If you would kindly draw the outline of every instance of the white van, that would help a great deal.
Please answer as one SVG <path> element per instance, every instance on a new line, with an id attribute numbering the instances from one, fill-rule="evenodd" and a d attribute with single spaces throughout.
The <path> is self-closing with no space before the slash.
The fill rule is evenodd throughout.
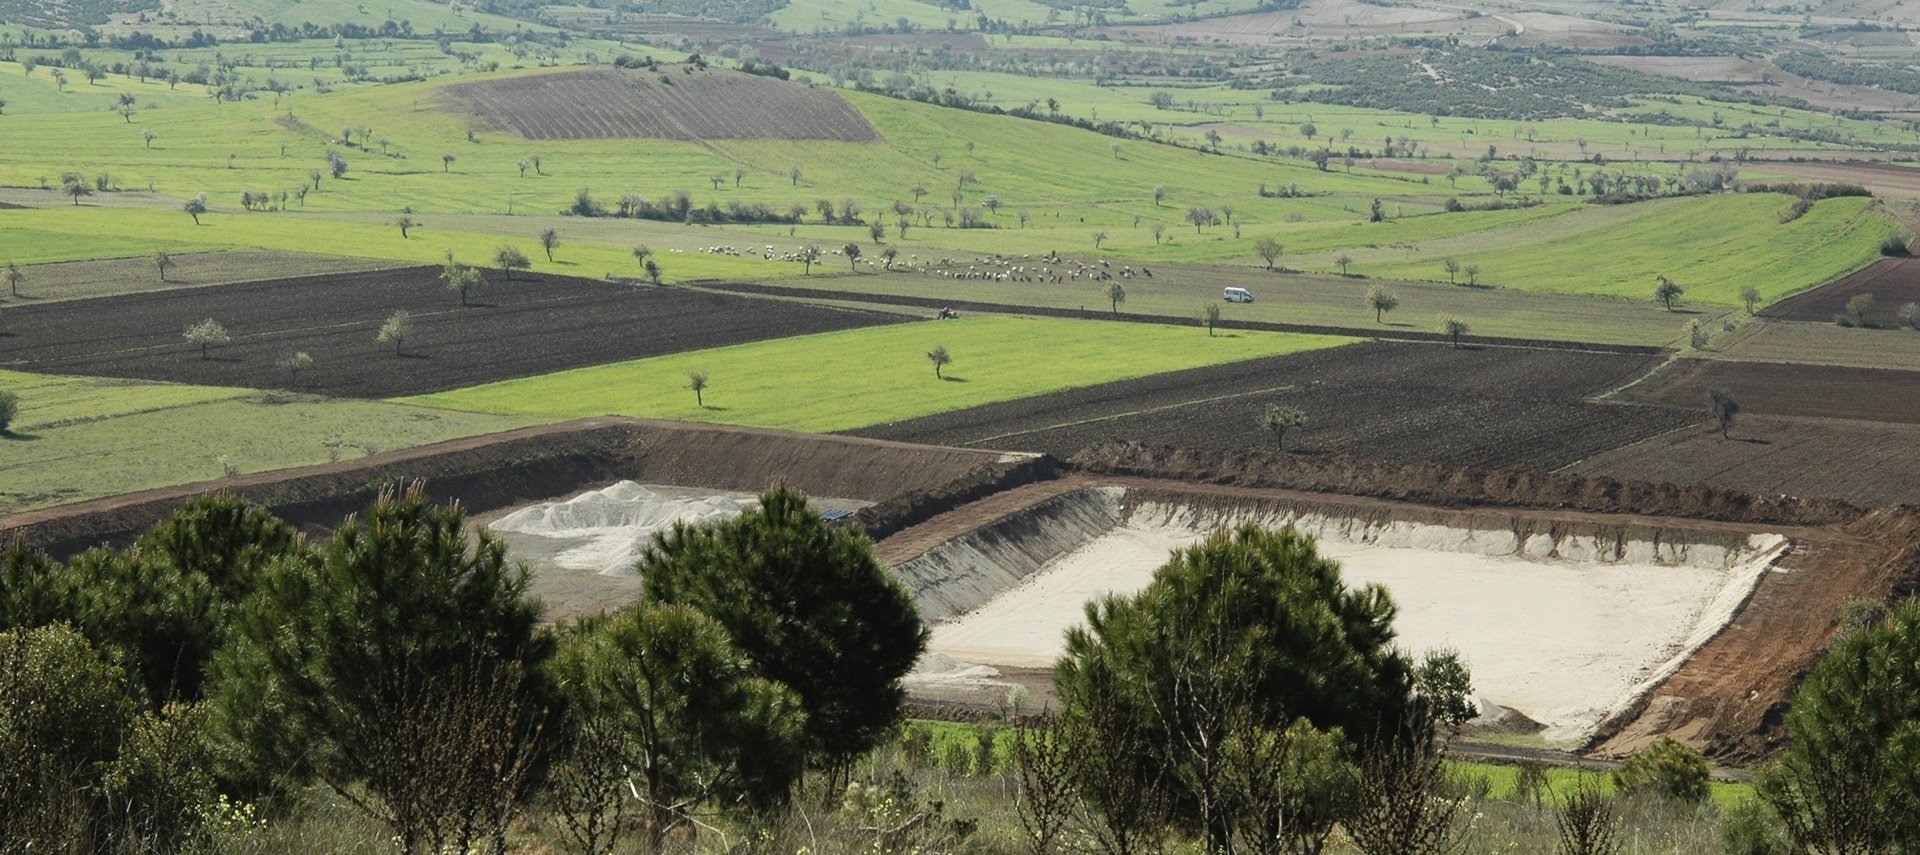
<path id="1" fill-rule="evenodd" d="M 1223 296 L 1225 301 L 1233 303 L 1250 303 L 1254 302 L 1254 297 L 1247 289 L 1239 287 L 1225 287 L 1223 290 Z"/>

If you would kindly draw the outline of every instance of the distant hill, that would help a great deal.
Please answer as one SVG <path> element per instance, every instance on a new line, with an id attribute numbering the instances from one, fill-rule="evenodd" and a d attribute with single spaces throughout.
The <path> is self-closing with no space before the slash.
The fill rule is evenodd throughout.
<path id="1" fill-rule="evenodd" d="M 0 0 L 0 23 L 52 29 L 66 29 L 105 24 L 115 15 L 158 9 L 161 5 L 160 0 Z"/>

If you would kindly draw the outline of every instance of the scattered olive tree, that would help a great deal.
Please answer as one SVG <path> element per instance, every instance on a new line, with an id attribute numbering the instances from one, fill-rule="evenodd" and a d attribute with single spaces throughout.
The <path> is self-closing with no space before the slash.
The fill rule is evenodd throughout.
<path id="1" fill-rule="evenodd" d="M 403 355 L 404 340 L 412 334 L 414 326 L 410 313 L 404 309 L 396 309 L 383 323 L 376 334 L 376 343 L 390 343 L 394 345 L 395 356 Z"/>
<path id="2" fill-rule="evenodd" d="M 1720 387 L 1713 387 L 1708 392 L 1709 413 L 1721 431 L 1724 439 L 1730 438 L 1730 428 L 1740 410 L 1740 405 L 1730 390 Z"/>
<path id="3" fill-rule="evenodd" d="M 1257 420 L 1259 426 L 1273 434 L 1278 449 L 1284 450 L 1284 441 L 1286 433 L 1290 430 L 1302 427 L 1307 423 L 1307 415 L 1303 410 L 1274 403 L 1269 403 Z"/>
<path id="4" fill-rule="evenodd" d="M 696 394 L 696 403 L 698 407 L 704 408 L 703 394 L 709 383 L 709 377 L 706 371 L 693 371 L 688 374 L 689 381 L 686 387 Z"/>
<path id="5" fill-rule="evenodd" d="M 203 360 L 210 358 L 209 350 L 212 346 L 228 344 L 231 340 L 231 336 L 225 327 L 210 317 L 200 322 L 190 325 L 182 335 L 188 343 L 199 346 Z"/>
<path id="6" fill-rule="evenodd" d="M 953 361 L 949 352 L 944 345 L 937 345 L 925 355 L 935 369 L 937 379 L 943 379 L 942 370 Z"/>
<path id="7" fill-rule="evenodd" d="M 1376 323 L 1383 323 L 1383 314 L 1398 307 L 1398 298 L 1391 290 L 1381 284 L 1375 284 L 1370 287 L 1366 294 L 1365 299 L 1367 307 L 1373 309 L 1376 314 Z"/>

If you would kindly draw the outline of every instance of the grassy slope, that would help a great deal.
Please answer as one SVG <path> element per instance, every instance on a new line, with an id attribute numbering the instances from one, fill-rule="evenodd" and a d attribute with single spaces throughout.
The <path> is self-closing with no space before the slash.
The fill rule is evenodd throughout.
<path id="1" fill-rule="evenodd" d="M 22 412 L 11 436 L 0 438 L 0 509 L 21 510 L 215 478 L 223 475 L 222 458 L 244 472 L 320 463 L 328 460 L 327 442 L 344 442 L 349 457 L 368 447 L 387 450 L 517 427 L 530 423 L 527 419 L 435 410 L 389 403 L 276 397 L 247 390 L 104 379 L 57 377 L 0 371 L 0 388 L 20 393 Z"/>
<path id="2" fill-rule="evenodd" d="M 856 201 L 871 214 L 926 186 L 924 205 L 947 207 L 961 171 L 975 174 L 960 203 L 973 208 L 991 194 L 1002 202 L 996 231 L 914 227 L 900 244 L 903 254 L 1088 252 L 1101 231 L 1104 254 L 1146 261 L 1223 261 L 1252 264 L 1257 237 L 1278 237 L 1299 266 L 1328 271 L 1343 252 L 1367 275 L 1432 279 L 1444 254 L 1481 265 L 1489 281 L 1519 288 L 1639 298 L 1640 283 L 1662 272 L 1697 290 L 1690 298 L 1730 305 L 1738 280 L 1754 279 L 1770 295 L 1789 293 L 1851 268 L 1870 256 L 1886 226 L 1879 217 L 1857 218 L 1856 201 L 1829 201 L 1795 224 L 1779 225 L 1774 197 L 1720 197 L 1598 211 L 1566 196 L 1527 210 L 1429 216 L 1449 195 L 1473 192 L 1480 179 L 1463 179 L 1460 186 L 1364 169 L 1321 171 L 1301 163 L 1216 155 L 1128 140 L 1116 158 L 1111 138 L 1043 123 L 950 110 L 856 93 L 847 95 L 881 131 L 883 141 L 863 144 L 773 141 L 527 141 L 483 131 L 470 143 L 463 118 L 445 111 L 435 81 L 288 97 L 278 108 L 268 103 L 165 102 L 127 122 L 98 108 L 111 100 L 93 91 L 52 97 L 93 99 L 90 110 L 7 115 L 8 147 L 0 153 L 0 183 L 35 185 L 68 169 L 178 198 L 206 191 L 216 211 L 231 211 L 241 191 L 284 192 L 305 183 L 329 150 L 344 150 L 352 166 L 346 180 L 324 179 L 297 212 L 349 215 L 322 224 L 287 213 L 213 217 L 197 230 L 181 214 L 10 212 L 11 227 L 0 234 L 0 259 L 31 261 L 147 254 L 155 249 L 352 247 L 356 254 L 412 261 L 436 261 L 446 250 L 482 262 L 503 239 L 526 244 L 546 222 L 497 214 L 559 211 L 584 186 L 607 205 L 627 191 L 657 197 L 685 188 L 695 199 L 788 205 Z M 633 269 L 628 249 L 639 241 L 670 252 L 720 244 L 791 248 L 869 241 L 862 227 L 703 227 L 574 219 L 556 224 L 571 245 L 553 271 L 592 275 Z M 663 260 L 670 278 L 791 276 L 798 268 L 686 252 Z M 1233 207 L 1235 225 L 1195 233 L 1183 218 L 1189 206 Z M 391 141 L 386 153 L 341 148 L 333 141 L 342 127 L 368 127 Z M 398 210 L 410 205 L 428 225 L 413 242 L 386 233 Z M 1302 199 L 1260 199 L 1252 189 L 1296 184 L 1316 195 Z M 742 186 L 709 187 L 706 175 L 731 174 L 737 165 L 748 170 Z M 518 160 L 539 153 L 546 173 L 519 177 Z M 1377 197 L 1393 220 L 1365 223 L 1365 208 Z M 162 94 L 166 86 L 111 79 L 115 86 Z M 160 134 L 151 150 L 139 138 L 146 128 Z M 1157 222 L 1168 240 L 1155 244 L 1149 228 Z M 116 196 L 94 203 L 135 204 L 140 200 Z M 1153 187 L 1165 187 L 1165 204 L 1152 203 Z M 787 173 L 797 166 L 805 177 L 794 187 Z M 458 158 L 443 171 L 442 153 Z"/>
<path id="3" fill-rule="evenodd" d="M 1002 317 L 969 318 L 956 322 L 934 322 L 807 336 L 601 366 L 405 399 L 423 405 L 551 419 L 612 413 L 817 431 L 842 430 L 1099 383 L 1200 366 L 1334 346 L 1352 340 L 1335 337 L 1245 333 L 1209 339 L 1201 329 Z M 936 380 L 925 352 L 944 344 L 953 356 L 944 381 Z M 711 377 L 704 410 L 685 387 L 691 371 L 705 371 Z"/>

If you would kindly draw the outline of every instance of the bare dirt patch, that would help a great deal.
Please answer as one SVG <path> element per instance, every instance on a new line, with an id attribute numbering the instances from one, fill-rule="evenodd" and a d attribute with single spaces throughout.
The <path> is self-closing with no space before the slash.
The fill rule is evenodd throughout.
<path id="1" fill-rule="evenodd" d="M 1874 297 L 1877 317 L 1868 320 L 1890 325 L 1897 322 L 1896 312 L 1903 304 L 1920 301 L 1920 258 L 1885 258 L 1840 279 L 1775 304 L 1764 311 L 1765 316 L 1787 320 L 1829 322 L 1846 312 L 1848 302 L 1857 294 L 1868 294 Z"/>
<path id="2" fill-rule="evenodd" d="M 1101 441 L 1120 441 L 1226 451 L 1273 446 L 1274 439 L 1256 421 L 1270 402 L 1306 411 L 1307 425 L 1286 435 L 1288 451 L 1467 465 L 1556 467 L 1672 429 L 1696 417 L 1664 408 L 1592 403 L 1585 399 L 1634 378 L 1658 363 L 1654 356 L 1491 347 L 1459 349 L 1436 345 L 1377 342 L 1160 375 L 864 429 L 857 434 L 899 440 L 1068 454 Z"/>
<path id="3" fill-rule="evenodd" d="M 866 141 L 878 138 L 873 128 L 855 108 L 829 89 L 736 72 L 665 65 L 657 71 L 606 69 L 520 76 L 448 86 L 443 91 L 452 109 L 473 113 L 485 125 L 530 139 L 556 140 L 575 139 L 772 139 Z"/>
<path id="4" fill-rule="evenodd" d="M 1920 424 L 1920 372 L 1866 368 L 1692 359 L 1680 359 L 1615 396 L 1616 401 L 1661 405 L 1689 411 L 1693 420 L 1705 420 L 1709 389 L 1720 387 L 1733 392 L 1744 413 L 1756 415 L 1793 416 Z"/>
<path id="5" fill-rule="evenodd" d="M 21 370 L 259 388 L 286 388 L 340 396 L 385 397 L 419 394 L 578 367 L 761 340 L 896 322 L 897 316 L 730 295 L 522 273 L 509 283 L 488 270 L 486 286 L 467 308 L 441 283 L 437 266 L 365 273 L 311 277 L 10 308 L 6 333 L 0 333 L 0 366 Z M 203 354 L 181 336 L 188 325 L 211 317 L 226 327 L 234 341 Z M 409 311 L 414 328 L 401 349 L 375 341 L 381 325 L 396 309 Z M 294 351 L 308 353 L 314 362 L 295 382 L 277 360 Z"/>

